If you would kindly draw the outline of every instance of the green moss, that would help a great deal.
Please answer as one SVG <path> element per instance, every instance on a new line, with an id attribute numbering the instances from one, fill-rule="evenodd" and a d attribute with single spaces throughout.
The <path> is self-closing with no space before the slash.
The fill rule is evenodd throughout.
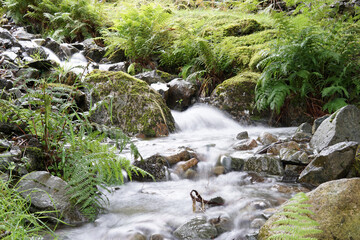
<path id="1" fill-rule="evenodd" d="M 238 23 L 233 23 L 225 27 L 223 31 L 223 35 L 226 36 L 237 36 L 248 35 L 258 31 L 261 31 L 265 28 L 255 20 L 253 19 L 245 19 L 243 20 L 242 20 Z"/>
<path id="2" fill-rule="evenodd" d="M 153 137 L 166 134 L 167 130 L 171 132 L 175 130 L 173 119 L 170 111 L 167 107 L 160 94 L 159 94 L 149 87 L 147 83 L 141 80 L 135 78 L 128 74 L 121 72 L 108 72 L 96 70 L 87 77 L 87 81 L 94 85 L 93 89 L 97 92 L 92 95 L 96 101 L 103 100 L 108 96 L 113 96 L 112 100 L 106 100 L 108 106 L 111 106 L 112 120 L 112 124 L 119 127 L 125 132 L 131 134 L 141 133 L 148 137 Z M 103 113 L 103 116 L 110 119 L 110 113 Z M 102 121 L 102 119 L 98 119 L 97 121 Z M 109 119 L 106 124 L 110 123 Z M 167 126 L 162 128 L 161 126 Z"/>

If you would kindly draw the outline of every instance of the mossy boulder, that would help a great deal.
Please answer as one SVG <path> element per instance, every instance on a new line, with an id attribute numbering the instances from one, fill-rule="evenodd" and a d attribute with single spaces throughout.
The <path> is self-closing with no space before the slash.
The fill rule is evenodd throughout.
<path id="1" fill-rule="evenodd" d="M 91 93 L 92 101 L 95 104 L 90 119 L 92 121 L 99 124 L 112 125 L 120 128 L 127 134 L 132 135 L 139 134 L 145 137 L 152 137 L 165 136 L 175 130 L 175 124 L 169 108 L 166 105 L 160 94 L 148 86 L 146 82 L 135 78 L 123 72 L 109 72 L 96 70 L 87 76 L 86 80 L 92 87 Z"/>
<path id="2" fill-rule="evenodd" d="M 249 116 L 248 113 L 252 108 L 254 104 L 254 99 L 256 83 L 259 76 L 259 73 L 248 72 L 244 72 L 232 78 L 225 80 L 222 84 L 218 85 L 211 95 L 210 102 L 213 105 L 227 112 L 234 117 L 237 121 L 248 121 Z"/>
<path id="3" fill-rule="evenodd" d="M 262 25 L 255 20 L 253 19 L 245 19 L 238 22 L 239 23 L 234 23 L 225 27 L 223 31 L 224 36 L 239 36 L 251 34 L 255 32 L 263 30 L 264 28 Z"/>
<path id="4" fill-rule="evenodd" d="M 360 200 L 360 178 L 354 178 L 350 179 L 344 179 L 327 182 L 322 184 L 312 191 L 306 194 L 309 199 L 306 203 L 311 204 L 310 210 L 315 213 L 311 217 L 319 223 L 319 227 L 323 232 L 315 236 L 319 240 L 342 239 L 359 239 L 360 233 Z M 267 240 L 271 233 L 270 230 L 275 227 L 274 222 L 280 219 L 280 215 L 274 214 L 262 227 L 259 233 L 258 240 Z M 287 202 L 283 206 L 289 203 Z"/>

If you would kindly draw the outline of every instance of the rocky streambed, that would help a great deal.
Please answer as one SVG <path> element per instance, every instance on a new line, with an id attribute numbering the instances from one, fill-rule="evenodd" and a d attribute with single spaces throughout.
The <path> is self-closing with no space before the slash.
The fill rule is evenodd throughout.
<path id="1" fill-rule="evenodd" d="M 110 62 L 103 58 L 105 49 L 98 46 L 91 40 L 73 44 L 59 44 L 50 39 L 41 39 L 22 28 L 10 25 L 0 29 L 1 95 L 2 100 L 14 98 L 19 106 L 26 106 L 26 94 L 39 78 L 56 76 L 66 99 L 74 99 L 79 110 L 87 113 L 91 108 L 95 113 L 90 119 L 96 128 L 101 130 L 104 125 L 114 125 L 132 136 L 138 136 L 132 139 L 145 160 L 132 162 L 155 176 L 156 183 L 140 177 L 122 186 L 114 186 L 114 191 L 107 195 L 110 204 L 105 206 L 105 213 L 99 216 L 94 222 L 66 228 L 56 231 L 62 239 L 267 239 L 277 215 L 272 216 L 282 204 L 297 192 L 307 192 L 320 229 L 324 231 L 318 239 L 359 239 L 358 219 L 360 214 L 358 200 L 358 145 L 360 141 L 360 110 L 355 106 L 346 106 L 333 114 L 302 125 L 297 128 L 271 128 L 259 125 L 239 125 L 239 121 L 245 122 L 249 120 L 248 106 L 252 105 L 255 74 L 243 73 L 219 86 L 209 98 L 201 100 L 217 107 L 215 108 L 205 104 L 192 106 L 196 100 L 196 86 L 168 74 L 156 70 L 132 76 L 125 74 L 127 62 Z M 50 194 L 38 194 L 32 200 L 32 207 L 37 210 L 52 209 L 54 205 L 49 196 L 55 199 L 56 207 L 68 223 L 77 223 L 85 221 L 59 187 L 65 189 L 67 183 L 62 180 L 43 171 L 41 152 L 39 142 L 20 132 L 17 126 L 6 121 L 0 123 L 1 140 L 0 145 L 0 170 L 6 172 L 10 165 L 19 176 L 27 175 L 19 185 L 21 190 L 44 189 Z M 72 85 L 78 81 L 91 87 L 73 90 Z M 103 102 L 112 106 L 113 122 L 110 114 L 101 107 Z M 56 67 L 67 68 L 65 63 L 70 64 L 71 71 L 59 72 Z M 23 143 L 30 143 L 26 149 L 18 147 Z M 187 110 L 182 112 L 170 111 L 169 107 L 178 110 Z M 226 110 L 229 115 L 217 109 Z M 84 56 L 93 60 L 88 62 Z M 7 109 L 1 109 L 5 115 Z M 132 157 L 125 151 L 125 156 Z"/>

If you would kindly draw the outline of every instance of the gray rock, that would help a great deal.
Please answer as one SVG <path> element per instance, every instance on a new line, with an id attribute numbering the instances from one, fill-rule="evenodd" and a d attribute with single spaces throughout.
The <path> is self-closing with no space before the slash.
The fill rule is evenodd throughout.
<path id="1" fill-rule="evenodd" d="M 323 121 L 329 117 L 329 115 L 325 115 L 321 117 L 316 119 L 315 120 L 312 127 L 312 134 L 314 134 L 319 126 L 320 126 Z"/>
<path id="2" fill-rule="evenodd" d="M 240 151 L 250 150 L 253 149 L 258 146 L 258 143 L 253 139 L 248 139 L 250 140 L 243 139 L 245 140 L 241 140 L 241 141 L 234 144 L 233 149 Z"/>
<path id="3" fill-rule="evenodd" d="M 302 132 L 296 132 L 292 137 L 291 139 L 294 141 L 299 142 L 309 142 L 311 140 L 312 136 L 313 135 L 308 133 Z"/>
<path id="4" fill-rule="evenodd" d="M 242 158 L 238 158 L 232 157 L 231 160 L 231 170 L 234 171 L 242 171 L 244 167 L 245 162 L 246 160 Z"/>
<path id="5" fill-rule="evenodd" d="M 53 211 L 46 214 L 52 217 L 61 217 L 65 222 L 70 223 L 77 223 L 82 222 L 86 219 L 80 214 L 79 210 L 72 205 L 69 198 L 66 194 L 67 190 L 68 191 L 66 182 L 59 178 L 51 175 L 51 174 L 45 171 L 35 171 L 37 172 L 32 172 L 24 177 L 19 183 L 18 186 L 19 186 L 18 191 L 24 198 L 31 200 L 31 205 L 35 211 Z M 57 213 L 54 211 L 58 211 Z"/>
<path id="6" fill-rule="evenodd" d="M 282 175 L 284 172 L 280 159 L 274 157 L 268 156 L 256 155 L 248 159 L 246 159 L 244 165 L 243 170 L 246 171 L 254 171 L 260 173 L 266 173 L 272 175 Z"/>
<path id="7" fill-rule="evenodd" d="M 168 93 L 168 98 L 166 102 L 169 107 L 169 108 L 177 110 L 184 110 L 190 106 L 193 102 L 194 99 L 196 95 L 196 90 L 195 86 L 191 83 L 184 80 L 180 78 L 177 78 L 168 83 L 169 90 Z"/>
<path id="8" fill-rule="evenodd" d="M 13 30 L 12 34 L 16 39 L 21 40 L 30 40 L 35 38 L 37 37 L 33 34 L 27 32 L 24 27 L 19 27 L 14 31 Z"/>
<path id="9" fill-rule="evenodd" d="M 42 48 L 35 43 L 31 41 L 18 41 L 18 42 L 20 45 L 22 50 L 27 53 L 28 56 L 37 55 L 42 59 L 46 59 L 48 55 L 43 48 Z"/>
<path id="10" fill-rule="evenodd" d="M 151 71 L 140 73 L 134 76 L 134 77 L 142 80 L 148 83 L 149 85 L 155 83 L 159 82 L 164 83 L 166 82 L 162 79 L 160 74 L 158 74 L 156 70 L 153 70 Z"/>
<path id="11" fill-rule="evenodd" d="M 217 237 L 219 235 L 217 230 L 215 226 L 207 222 L 206 218 L 204 217 L 198 217 L 192 219 L 178 228 L 174 231 L 174 236 L 178 238 L 180 240 L 204 240 L 213 239 Z"/>
<path id="12" fill-rule="evenodd" d="M 104 56 L 106 52 L 105 48 L 98 46 L 93 39 L 85 39 L 87 40 L 83 41 L 84 49 L 85 50 L 84 55 L 88 58 L 97 63 L 99 63 Z"/>
<path id="13" fill-rule="evenodd" d="M 295 149 L 282 148 L 280 151 L 280 156 L 281 160 L 291 164 L 300 164 L 305 165 L 309 163 L 309 159 L 307 154 L 303 151 L 293 150 Z"/>
<path id="14" fill-rule="evenodd" d="M 278 142 L 278 138 L 274 135 L 270 133 L 266 132 L 262 132 L 258 138 L 257 140 L 262 143 L 262 144 L 267 145 L 277 142 Z"/>
<path id="15" fill-rule="evenodd" d="M 74 54 L 79 52 L 79 49 L 78 49 L 70 44 L 65 43 L 61 43 L 63 44 L 60 44 L 60 48 L 65 54 L 67 58 L 71 57 Z"/>
<path id="16" fill-rule="evenodd" d="M 238 133 L 236 137 L 236 139 L 240 140 L 247 139 L 249 138 L 248 133 L 247 131 L 243 131 L 243 132 Z"/>
<path id="17" fill-rule="evenodd" d="M 354 178 L 350 179 L 344 179 L 327 182 L 322 184 L 312 191 L 306 194 L 309 199 L 306 203 L 310 205 L 308 209 L 315 213 L 310 217 L 319 223 L 319 228 L 323 232 L 311 237 L 315 237 L 320 240 L 341 239 L 359 239 L 360 233 L 359 223 L 360 217 L 360 211 L 356 211 L 360 208 L 360 178 Z M 275 222 L 281 219 L 284 219 L 284 215 L 274 214 L 270 218 L 260 230 L 258 240 L 263 240 L 268 239 L 272 232 L 271 230 L 276 226 Z M 278 211 L 283 212 L 284 207 L 290 202 L 286 202 Z"/>
<path id="18" fill-rule="evenodd" d="M 152 89 L 153 88 L 156 91 L 162 96 L 165 101 L 167 101 L 168 98 L 169 88 L 167 85 L 168 84 L 157 82 L 159 83 L 154 83 L 150 85 Z"/>
<path id="19" fill-rule="evenodd" d="M 56 56 L 58 56 L 60 60 L 64 60 L 66 59 L 66 55 L 65 53 L 62 49 L 59 43 L 55 41 L 55 40 L 49 37 L 47 38 L 46 38 L 44 43 L 43 46 L 49 49 L 53 52 L 54 52 Z"/>
<path id="20" fill-rule="evenodd" d="M 120 62 L 118 63 L 110 64 L 108 70 L 109 71 L 121 71 L 126 72 L 127 70 L 127 66 L 126 62 Z"/>
<path id="21" fill-rule="evenodd" d="M 13 88 L 13 82 L 12 80 L 0 79 L 0 89 L 3 89 L 8 90 L 12 88 Z"/>
<path id="22" fill-rule="evenodd" d="M 7 45 L 6 48 L 15 47 L 20 47 L 20 46 L 15 37 L 6 29 L 0 27 L 0 41 L 5 45 Z"/>
<path id="23" fill-rule="evenodd" d="M 249 123 L 250 117 L 249 109 L 252 109 L 254 104 L 256 83 L 259 76 L 259 73 L 247 72 L 243 72 L 234 77 L 226 80 L 222 83 L 217 86 L 211 94 L 210 99 L 210 104 L 228 113 L 239 122 Z"/>
<path id="24" fill-rule="evenodd" d="M 328 118 L 323 121 L 314 134 L 310 142 L 311 147 L 315 148 L 319 152 L 325 148 L 340 142 L 347 141 L 353 141 L 360 142 L 360 109 L 353 105 L 349 105 L 344 107 L 337 111 Z"/>
<path id="25" fill-rule="evenodd" d="M 312 134 L 312 125 L 306 122 L 304 123 L 303 123 L 297 128 L 296 133 L 301 132 L 301 133 L 305 133 Z"/>
<path id="26" fill-rule="evenodd" d="M 322 150 L 318 156 L 303 170 L 299 177 L 299 181 L 311 184 L 317 186 L 325 182 L 342 178 L 346 177 L 352 167 L 354 163 L 355 154 L 358 146 L 358 142 L 341 142 L 326 148 Z"/>
<path id="27" fill-rule="evenodd" d="M 133 165 L 142 169 L 146 171 L 151 174 L 154 178 L 154 179 L 148 176 L 142 176 L 141 174 L 137 175 L 138 174 L 133 174 L 132 179 L 136 181 L 154 181 L 152 180 L 158 181 L 162 181 L 166 180 L 168 174 L 167 169 L 168 166 L 166 157 L 156 154 L 146 159 L 134 162 Z"/>
<path id="28" fill-rule="evenodd" d="M 16 58 L 20 57 L 17 54 L 12 51 L 4 51 L 6 52 L 2 52 L 0 55 L 2 57 L 6 57 L 4 58 L 10 61 L 13 62 L 17 59 Z"/>
<path id="29" fill-rule="evenodd" d="M 11 143 L 8 141 L 4 139 L 0 139 L 0 152 L 2 152 L 6 150 L 9 150 L 11 146 Z"/>

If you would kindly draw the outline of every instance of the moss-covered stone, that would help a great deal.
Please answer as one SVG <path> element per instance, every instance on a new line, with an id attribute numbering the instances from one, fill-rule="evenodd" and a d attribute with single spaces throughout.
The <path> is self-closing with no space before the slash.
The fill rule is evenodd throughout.
<path id="1" fill-rule="evenodd" d="M 258 73 L 250 72 L 243 72 L 236 76 L 225 81 L 216 87 L 216 88 L 211 95 L 211 99 L 210 100 L 211 104 L 229 113 L 235 118 L 240 121 L 247 120 L 248 116 L 246 112 L 252 109 L 254 102 L 254 97 L 256 84 L 258 79 L 260 75 Z"/>
<path id="2" fill-rule="evenodd" d="M 351 179 L 343 179 L 329 182 L 322 184 L 312 191 L 306 194 L 309 198 L 308 204 L 311 204 L 310 210 L 315 213 L 311 217 L 319 223 L 319 227 L 323 232 L 315 236 L 317 240 L 342 239 L 359 239 L 360 233 L 360 204 L 359 200 L 360 196 L 360 178 L 353 178 Z M 270 218 L 260 230 L 258 238 L 260 240 L 265 240 L 271 235 L 271 231 L 275 226 L 274 222 L 285 216 L 275 214 Z M 282 207 L 278 212 L 283 212 Z M 282 206 L 285 206 L 289 203 L 287 202 Z"/>
<path id="3" fill-rule="evenodd" d="M 263 30 L 264 28 L 262 25 L 255 20 L 253 19 L 244 19 L 237 23 L 229 25 L 224 28 L 224 36 L 239 36 L 251 34 L 255 32 Z"/>
<path id="4" fill-rule="evenodd" d="M 149 87 L 147 83 L 141 80 L 135 78 L 123 72 L 108 72 L 96 70 L 89 74 L 86 79 L 92 86 L 92 100 L 95 105 L 94 113 L 92 114 L 90 119 L 94 122 L 100 124 L 113 125 L 120 128 L 126 133 L 131 135 L 140 134 L 146 137 L 153 137 L 164 136 L 175 130 L 174 120 L 169 109 L 164 102 L 160 94 L 159 94 Z"/>

